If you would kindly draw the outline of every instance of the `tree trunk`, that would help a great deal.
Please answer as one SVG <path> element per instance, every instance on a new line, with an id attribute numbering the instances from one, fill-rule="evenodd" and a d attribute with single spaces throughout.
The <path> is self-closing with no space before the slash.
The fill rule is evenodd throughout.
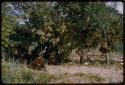
<path id="1" fill-rule="evenodd" d="M 80 62 L 78 63 L 82 64 L 83 56 L 81 54 L 80 58 Z"/>
<path id="2" fill-rule="evenodd" d="M 109 63 L 109 55 L 110 54 L 106 53 L 106 61 L 108 65 Z"/>

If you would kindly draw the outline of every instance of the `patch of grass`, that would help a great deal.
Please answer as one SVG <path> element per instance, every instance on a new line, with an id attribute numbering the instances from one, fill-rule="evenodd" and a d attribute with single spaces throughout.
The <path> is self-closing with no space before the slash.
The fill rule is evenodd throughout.
<path id="1" fill-rule="evenodd" d="M 84 73 L 77 73 L 73 75 L 76 76 L 85 77 L 87 75 Z"/>
<path id="2" fill-rule="evenodd" d="M 65 72 L 64 74 L 65 76 L 69 75 L 69 73 Z"/>
<path id="3" fill-rule="evenodd" d="M 90 79 L 92 83 L 99 82 L 101 82 L 105 80 L 104 78 L 96 74 L 97 75 L 93 74 L 88 74 L 88 78 Z"/>
<path id="4" fill-rule="evenodd" d="M 77 73 L 73 75 L 78 76 L 79 76 L 86 79 L 90 80 L 91 83 L 101 82 L 105 80 L 105 79 L 97 74 L 92 74 L 88 73 L 90 74 L 81 73 Z"/>
<path id="5" fill-rule="evenodd" d="M 72 62 L 68 62 L 68 63 L 65 64 L 69 66 L 74 66 L 76 64 Z"/>
<path id="6" fill-rule="evenodd" d="M 28 68 L 24 65 L 12 63 L 6 62 L 2 62 L 2 82 L 6 84 L 15 84 L 19 83 L 20 84 L 33 83 L 31 84 L 35 83 L 33 84 L 38 83 L 46 83 L 52 80 L 53 79 L 55 79 L 55 77 L 47 72 L 41 71 L 36 71 Z"/>
<path id="7" fill-rule="evenodd" d="M 57 76 L 54 76 L 54 79 L 50 82 L 55 83 L 68 83 L 66 82 L 71 83 L 69 80 L 65 80 L 66 78 L 71 77 L 72 77 L 72 74 L 67 72 L 63 73 Z"/>
<path id="8" fill-rule="evenodd" d="M 118 69 L 123 69 L 123 65 L 119 62 L 115 61 L 112 60 L 108 65 L 105 61 L 101 61 L 97 60 L 94 62 L 88 62 L 87 61 L 88 65 L 85 65 L 85 63 L 81 64 L 82 65 L 90 67 L 103 67 L 107 68 L 114 67 Z"/>
<path id="9" fill-rule="evenodd" d="M 93 62 L 88 61 L 81 64 L 79 65 L 81 65 L 92 67 L 101 67 L 107 65 L 103 62 L 105 61 L 101 61 L 97 60 Z M 87 65 L 86 64 L 87 62 Z"/>
<path id="10" fill-rule="evenodd" d="M 118 69 L 123 69 L 123 65 L 119 62 L 115 61 L 115 63 L 114 61 L 112 66 L 117 68 Z"/>
<path id="11" fill-rule="evenodd" d="M 48 83 L 52 80 L 56 79 L 56 77 L 54 77 L 54 76 L 47 73 L 47 72 L 43 72 L 37 75 L 39 76 L 36 76 L 35 81 L 41 83 Z"/>

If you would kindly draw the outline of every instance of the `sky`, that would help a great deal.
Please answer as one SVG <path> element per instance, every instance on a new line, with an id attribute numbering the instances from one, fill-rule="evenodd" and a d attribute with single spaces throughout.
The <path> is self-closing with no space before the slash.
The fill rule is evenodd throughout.
<path id="1" fill-rule="evenodd" d="M 121 2 L 119 3 L 118 4 L 117 10 L 119 10 L 119 12 L 123 14 L 123 3 Z"/>
<path id="2" fill-rule="evenodd" d="M 119 13 L 123 14 L 123 2 L 117 1 L 110 1 L 105 3 L 107 4 L 105 5 L 113 7 L 113 6 L 116 2 L 116 11 L 117 9 Z M 19 15 L 20 13 L 18 11 L 14 10 L 14 9 L 13 5 L 9 4 L 10 7 L 11 5 L 11 10 L 12 8 L 15 12 L 15 14 Z"/>
<path id="3" fill-rule="evenodd" d="M 114 6 L 115 3 L 116 5 L 115 9 L 118 10 L 119 13 L 122 14 L 123 14 L 123 2 L 117 1 L 118 2 L 114 1 L 108 1 L 110 2 L 106 2 L 106 5 L 111 7 L 115 7 Z M 14 10 L 16 15 L 20 15 L 20 13 L 18 11 Z M 24 20 L 19 20 L 20 25 L 21 24 L 26 24 L 22 21 Z"/>
<path id="4" fill-rule="evenodd" d="M 116 11 L 117 9 L 119 13 L 123 14 L 123 2 L 120 2 L 120 1 L 116 3 Z M 107 2 L 106 5 L 109 6 L 113 7 L 114 2 Z M 115 0 L 115 2 L 116 2 L 116 1 Z"/>

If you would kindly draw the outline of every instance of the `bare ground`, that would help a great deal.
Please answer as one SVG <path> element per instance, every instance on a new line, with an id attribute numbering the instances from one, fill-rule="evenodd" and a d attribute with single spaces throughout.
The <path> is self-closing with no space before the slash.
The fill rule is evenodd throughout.
<path id="1" fill-rule="evenodd" d="M 121 61 L 117 63 L 119 63 L 120 66 L 121 64 L 121 68 L 118 68 L 118 67 L 114 65 L 108 66 L 108 64 L 105 68 L 104 66 L 98 67 L 89 66 L 74 64 L 76 65 L 55 65 L 57 66 L 53 65 L 46 65 L 47 71 L 48 72 L 53 75 L 58 77 L 57 78 L 57 79 L 50 82 L 51 83 L 94 83 L 92 82 L 97 83 L 119 83 L 123 82 L 123 67 L 121 63 L 123 63 L 123 57 L 117 57 L 115 54 L 115 56 L 111 58 L 115 61 Z M 94 75 L 95 75 L 100 78 L 104 78 L 102 80 L 100 79 L 101 80 L 97 79 L 93 80 L 93 78 L 86 78 L 89 76 L 93 77 L 91 76 Z M 76 74 L 83 74 L 87 75 L 83 77 L 84 76 L 76 76 Z"/>
<path id="2" fill-rule="evenodd" d="M 56 66 L 52 65 L 54 66 L 47 66 L 47 71 L 51 74 L 59 76 L 60 75 L 65 75 L 67 72 L 67 76 L 68 74 L 71 76 L 68 76 L 62 80 L 62 81 L 57 79 L 57 81 L 55 82 L 55 81 L 52 83 L 59 83 L 63 81 L 72 81 L 72 83 L 91 83 L 90 81 L 85 79 L 81 77 L 77 77 L 72 75 L 77 73 L 92 74 L 97 74 L 101 77 L 105 79 L 104 81 L 101 81 L 101 83 L 118 83 L 123 81 L 123 71 L 122 69 L 118 69 L 113 67 L 108 68 L 100 67 L 96 67 L 80 66 L 72 66 L 68 67 L 59 65 L 61 66 Z"/>

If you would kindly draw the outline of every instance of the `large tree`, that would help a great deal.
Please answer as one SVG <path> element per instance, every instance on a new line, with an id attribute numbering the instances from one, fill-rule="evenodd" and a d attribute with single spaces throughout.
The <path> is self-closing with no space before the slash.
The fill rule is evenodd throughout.
<path id="1" fill-rule="evenodd" d="M 89 47 L 96 47 L 98 43 L 102 42 L 105 38 L 109 40 L 110 41 L 110 45 L 113 49 L 114 44 L 112 44 L 116 41 L 122 41 L 122 16 L 118 14 L 115 10 L 105 5 L 105 2 L 13 2 L 10 4 L 12 4 L 17 12 L 19 12 L 20 16 L 18 16 L 18 19 L 23 20 L 24 24 L 23 26 L 19 24 L 15 25 L 14 26 L 16 34 L 14 34 L 10 36 L 10 40 L 16 41 L 20 41 L 22 44 L 26 46 L 31 45 L 32 42 L 40 42 L 43 46 L 48 42 L 52 43 L 54 45 L 60 46 L 58 47 L 62 49 L 63 57 L 67 57 L 72 51 L 74 49 L 81 49 Z M 10 20 L 3 17 L 3 32 L 7 32 L 8 31 L 4 31 L 4 29 L 7 25 L 4 24 L 7 22 L 4 22 L 5 20 L 9 21 Z M 6 36 L 5 33 L 1 35 L 3 35 L 4 36 Z M 9 28 L 13 26 L 12 24 Z M 9 38 L 5 39 L 7 40 L 8 39 L 9 41 Z M 3 8 L 6 6 L 2 6 Z"/>

